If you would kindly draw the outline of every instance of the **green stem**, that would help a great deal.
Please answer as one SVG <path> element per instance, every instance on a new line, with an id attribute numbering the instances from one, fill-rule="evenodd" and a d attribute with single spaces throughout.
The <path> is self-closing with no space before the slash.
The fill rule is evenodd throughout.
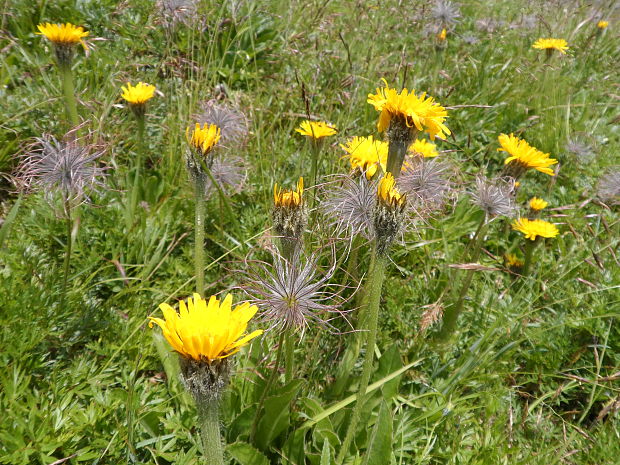
<path id="1" fill-rule="evenodd" d="M 374 350 L 377 338 L 378 320 L 380 302 L 383 283 L 385 276 L 387 257 L 377 255 L 376 250 L 372 253 L 376 255 L 373 268 L 371 269 L 368 284 L 368 295 L 367 320 L 368 338 L 360 383 L 358 389 L 356 402 L 343 444 L 336 460 L 336 464 L 342 464 L 351 444 L 360 420 L 362 410 L 366 403 L 366 392 L 371 376 L 374 358 Z"/>
<path id="2" fill-rule="evenodd" d="M 79 123 L 73 78 L 70 64 L 59 64 L 59 68 L 64 96 L 65 106 L 67 117 L 72 126 L 76 127 Z"/>
<path id="3" fill-rule="evenodd" d="M 284 343 L 285 331 L 281 331 L 279 339 L 275 365 L 262 392 L 257 408 L 250 434 L 250 443 L 254 442 L 255 437 L 262 410 L 267 396 L 274 381 L 278 374 L 282 356 Z"/>
<path id="4" fill-rule="evenodd" d="M 320 142 L 320 140 L 310 138 L 310 142 L 312 151 L 312 165 L 311 169 L 310 178 L 312 182 L 312 194 L 309 207 L 312 209 L 315 203 L 316 191 L 317 182 L 319 174 Z M 314 224 L 312 220 L 310 224 Z"/>
<path id="5" fill-rule="evenodd" d="M 210 399 L 204 400 L 198 403 L 198 412 L 202 435 L 203 447 L 203 451 L 206 465 L 224 465 L 222 441 L 220 432 L 219 417 L 219 399 Z"/>
<path id="6" fill-rule="evenodd" d="M 204 297 L 205 283 L 204 277 L 205 261 L 204 241 L 205 237 L 205 185 L 204 180 L 201 175 L 197 175 L 195 179 L 195 248 L 194 253 L 196 285 L 196 292 Z"/>
<path id="7" fill-rule="evenodd" d="M 537 244 L 537 240 L 531 241 L 533 240 L 526 239 L 525 250 L 525 255 L 523 271 L 523 276 L 528 276 L 530 269 L 534 250 Z"/>
<path id="8" fill-rule="evenodd" d="M 132 223 L 136 213 L 138 202 L 140 198 L 140 180 L 142 164 L 142 159 L 144 136 L 144 117 L 136 116 L 136 118 L 138 129 L 138 142 L 136 152 L 136 157 L 134 161 L 134 173 L 133 186 L 131 194 L 131 213 Z"/>
<path id="9" fill-rule="evenodd" d="M 439 334 L 439 339 L 447 340 L 454 331 L 456 327 L 457 320 L 463 308 L 463 304 L 474 275 L 474 270 L 469 269 L 467 272 L 460 289 L 457 300 L 454 305 L 447 308 L 444 314 L 442 328 Z M 482 247 L 483 239 L 487 224 L 484 216 L 477 229 L 473 239 L 473 249 L 470 262 L 476 262 L 479 258 Z"/>
<path id="10" fill-rule="evenodd" d="M 61 293 L 61 307 L 63 307 L 66 299 L 66 295 L 68 279 L 70 267 L 70 261 L 72 249 L 72 228 L 73 224 L 71 216 L 71 211 L 69 203 L 65 202 L 66 227 L 67 243 L 65 253 L 63 271 L 63 283 Z"/>
<path id="11" fill-rule="evenodd" d="M 145 115 L 136 115 L 137 126 L 138 138 L 138 153 L 141 158 L 141 156 L 145 146 Z"/>
<path id="12" fill-rule="evenodd" d="M 286 331 L 285 342 L 285 383 L 288 384 L 292 380 L 293 376 L 295 358 L 294 357 L 294 351 L 295 347 L 293 333 L 290 329 Z"/>

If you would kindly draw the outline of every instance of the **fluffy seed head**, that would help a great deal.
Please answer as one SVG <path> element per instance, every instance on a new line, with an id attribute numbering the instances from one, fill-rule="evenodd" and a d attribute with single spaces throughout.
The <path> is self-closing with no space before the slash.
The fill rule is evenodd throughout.
<path id="1" fill-rule="evenodd" d="M 341 176 L 342 182 L 336 181 L 325 188 L 325 199 L 321 204 L 321 209 L 329 219 L 331 226 L 335 227 L 338 234 L 344 233 L 352 237 L 361 234 L 369 239 L 372 234 L 374 209 L 376 204 L 377 181 L 368 180 L 364 175 L 353 178 L 349 176 Z"/>
<path id="2" fill-rule="evenodd" d="M 431 14 L 435 20 L 441 23 L 444 28 L 452 26 L 458 22 L 461 16 L 460 12 L 459 5 L 447 0 L 437 0 L 435 4 L 431 10 Z"/>
<path id="3" fill-rule="evenodd" d="M 22 162 L 17 180 L 26 191 L 35 190 L 42 190 L 48 197 L 58 192 L 64 201 L 72 207 L 88 199 L 88 191 L 95 191 L 100 187 L 105 187 L 102 179 L 105 175 L 105 168 L 99 165 L 98 160 L 104 154 L 103 150 L 98 150 L 92 145 L 80 145 L 78 140 L 67 134 L 67 142 L 59 141 L 49 134 L 40 138 L 36 138 Z"/>
<path id="4" fill-rule="evenodd" d="M 210 169 L 212 177 L 220 188 L 225 192 L 230 194 L 240 192 L 244 185 L 246 180 L 247 174 L 245 162 L 242 158 L 234 156 L 216 156 Z M 207 197 L 212 191 L 212 182 L 211 177 L 207 176 L 205 180 L 205 188 Z"/>
<path id="5" fill-rule="evenodd" d="M 244 145 L 247 140 L 249 134 L 248 125 L 245 115 L 240 111 L 230 105 L 223 103 L 219 103 L 215 100 L 209 100 L 202 105 L 202 112 L 194 117 L 200 124 L 214 125 L 221 129 L 221 141 L 223 145 L 230 147 Z"/>
<path id="6" fill-rule="evenodd" d="M 405 169 L 401 174 L 398 181 L 400 188 L 408 195 L 408 199 L 416 209 L 423 207 L 435 208 L 442 205 L 451 190 L 451 184 L 450 180 L 452 172 L 448 164 L 435 158 L 429 159 L 415 157 L 408 160 L 405 164 Z"/>
<path id="7" fill-rule="evenodd" d="M 511 180 L 499 178 L 490 180 L 483 176 L 476 177 L 476 189 L 471 194 L 474 203 L 484 211 L 487 219 L 492 219 L 499 216 L 511 217 L 516 207 L 513 199 L 514 189 L 514 185 Z"/>
<path id="8" fill-rule="evenodd" d="M 570 139 L 566 145 L 566 150 L 570 153 L 585 161 L 589 160 L 594 156 L 594 152 L 592 147 L 587 143 L 578 139 Z"/>
<path id="9" fill-rule="evenodd" d="M 600 200 L 609 205 L 620 205 L 620 166 L 616 166 L 608 169 L 600 178 L 598 183 L 597 194 Z"/>

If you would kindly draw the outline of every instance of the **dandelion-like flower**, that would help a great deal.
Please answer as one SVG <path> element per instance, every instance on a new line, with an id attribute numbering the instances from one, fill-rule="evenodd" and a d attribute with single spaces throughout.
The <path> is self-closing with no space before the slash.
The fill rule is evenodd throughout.
<path id="1" fill-rule="evenodd" d="M 322 326 L 329 326 L 328 318 L 323 317 L 330 312 L 336 312 L 336 306 L 327 302 L 339 299 L 339 295 L 326 290 L 329 281 L 333 275 L 335 268 L 333 267 L 324 274 L 320 273 L 315 257 L 304 260 L 297 255 L 289 261 L 274 253 L 273 258 L 273 265 L 260 264 L 257 270 L 251 272 L 249 279 L 249 284 L 244 287 L 245 292 L 250 296 L 250 301 L 261 309 L 261 317 L 270 324 L 270 329 L 283 330 L 300 330 L 302 337 L 311 322 Z"/>
<path id="2" fill-rule="evenodd" d="M 521 232 L 525 237 L 525 238 L 533 241 L 537 239 L 537 237 L 548 238 L 552 238 L 558 235 L 559 231 L 555 225 L 544 220 L 536 219 L 531 220 L 526 218 L 519 218 L 512 223 L 512 229 Z"/>
<path id="3" fill-rule="evenodd" d="M 352 237 L 361 234 L 369 239 L 372 233 L 374 209 L 376 204 L 377 182 L 369 180 L 363 176 L 353 178 L 349 176 L 341 176 L 342 180 L 341 185 L 336 182 L 329 184 L 325 187 L 325 199 L 321 205 L 321 209 L 330 220 L 331 226 L 335 227 L 339 234 L 346 233 Z"/>
<path id="4" fill-rule="evenodd" d="M 524 265 L 524 263 L 521 259 L 517 258 L 519 257 L 515 254 L 508 253 L 504 255 L 504 260 L 505 266 L 514 271 L 521 269 Z"/>
<path id="5" fill-rule="evenodd" d="M 378 198 L 379 202 L 391 209 L 399 209 L 403 207 L 406 201 L 406 196 L 401 194 L 396 187 L 396 182 L 391 173 L 387 173 L 379 182 L 377 190 Z"/>
<path id="6" fill-rule="evenodd" d="M 599 179 L 597 190 L 597 195 L 604 203 L 611 205 L 616 205 L 620 204 L 620 166 L 610 167 Z"/>
<path id="7" fill-rule="evenodd" d="M 397 235 L 401 232 L 404 221 L 404 211 L 406 204 L 406 194 L 402 194 L 396 187 L 396 182 L 392 174 L 389 172 L 378 182 L 377 193 L 377 200 L 374 217 L 374 229 L 376 244 L 376 252 L 380 255 L 386 255 L 390 247 Z"/>
<path id="8" fill-rule="evenodd" d="M 219 103 L 215 100 L 209 100 L 202 105 L 202 112 L 194 117 L 200 124 L 214 125 L 221 129 L 221 143 L 224 145 L 237 147 L 245 143 L 249 134 L 247 121 L 245 116 L 242 112 L 227 104 Z"/>
<path id="9" fill-rule="evenodd" d="M 388 143 L 376 139 L 372 136 L 364 137 L 360 137 L 356 136 L 349 140 L 344 144 L 339 145 L 348 155 L 352 170 L 359 169 L 365 174 L 368 179 L 372 178 L 380 168 L 385 172 L 388 154 Z"/>
<path id="10" fill-rule="evenodd" d="M 431 10 L 431 14 L 435 20 L 441 23 L 444 28 L 452 26 L 457 23 L 461 16 L 460 12 L 459 5 L 447 0 L 437 0 L 435 4 Z"/>
<path id="11" fill-rule="evenodd" d="M 405 168 L 399 179 L 399 187 L 408 195 L 408 199 L 417 210 L 441 206 L 451 189 L 451 184 L 450 179 L 452 172 L 449 165 L 437 159 L 426 159 L 417 157 L 411 159 L 406 163 Z"/>
<path id="12" fill-rule="evenodd" d="M 276 182 L 274 185 L 274 205 L 279 208 L 298 208 L 302 206 L 303 202 L 303 194 L 304 186 L 303 177 L 300 177 L 297 186 L 297 190 L 290 190 L 282 189 Z"/>
<path id="13" fill-rule="evenodd" d="M 556 50 L 565 55 L 567 50 L 569 49 L 567 41 L 563 39 L 547 38 L 541 38 L 536 40 L 532 46 L 532 48 L 543 50 L 550 52 Z"/>
<path id="14" fill-rule="evenodd" d="M 533 197 L 529 202 L 528 204 L 531 210 L 535 212 L 538 212 L 542 210 L 548 206 L 548 202 L 542 199 L 537 197 Z"/>
<path id="15" fill-rule="evenodd" d="M 282 246 L 282 253 L 288 260 L 297 252 L 302 243 L 303 235 L 307 222 L 307 211 L 303 196 L 304 185 L 302 176 L 300 177 L 296 190 L 289 190 L 283 189 L 276 183 L 274 186 L 274 207 L 272 212 L 273 228 L 276 236 L 280 237 L 280 242 Z"/>
<path id="16" fill-rule="evenodd" d="M 67 141 L 59 141 L 49 134 L 36 139 L 25 157 L 20 169 L 18 179 L 26 190 L 41 190 L 48 196 L 59 193 L 65 203 L 72 207 L 88 199 L 88 190 L 96 191 L 98 187 L 104 187 L 102 180 L 105 174 L 105 168 L 99 165 L 98 160 L 105 153 L 101 150 L 94 150 L 94 145 L 80 145 L 78 141 L 68 134 Z"/>
<path id="17" fill-rule="evenodd" d="M 208 177 L 203 167 L 203 163 L 209 170 L 213 166 L 214 158 L 212 153 L 219 141 L 221 136 L 221 131 L 217 126 L 204 124 L 201 128 L 200 123 L 196 123 L 194 129 L 190 132 L 189 126 L 186 130 L 186 138 L 191 150 L 186 158 L 188 171 L 196 179 L 200 178 L 205 182 Z"/>
<path id="18" fill-rule="evenodd" d="M 333 135 L 337 133 L 336 127 L 329 124 L 325 122 L 316 122 L 308 120 L 304 120 L 300 125 L 295 131 L 303 135 L 311 138 L 317 140 L 329 136 Z"/>
<path id="19" fill-rule="evenodd" d="M 515 210 L 515 206 L 513 198 L 514 188 L 514 184 L 509 180 L 498 178 L 490 180 L 483 176 L 476 177 L 476 187 L 475 191 L 471 193 L 474 203 L 484 211 L 487 218 L 492 219 L 501 216 L 511 217 Z"/>
<path id="20" fill-rule="evenodd" d="M 447 37 L 447 32 L 445 28 L 443 28 L 440 33 L 437 34 L 437 39 L 441 42 L 442 42 L 446 41 Z"/>
<path id="21" fill-rule="evenodd" d="M 498 137 L 501 147 L 497 150 L 507 152 L 510 156 L 505 160 L 505 164 L 508 165 L 510 175 L 516 179 L 522 174 L 529 169 L 534 169 L 543 173 L 553 176 L 554 174 L 553 170 L 549 167 L 557 163 L 556 159 L 549 158 L 549 154 L 544 153 L 528 144 L 525 140 L 517 138 L 512 134 L 508 135 L 502 134 Z"/>
<path id="22" fill-rule="evenodd" d="M 195 292 L 193 297 L 179 303 L 180 308 L 178 312 L 168 304 L 162 303 L 160 307 L 165 319 L 149 317 L 151 328 L 154 322 L 161 328 L 164 336 L 174 350 L 184 357 L 203 362 L 210 363 L 231 356 L 237 352 L 252 339 L 262 334 L 263 330 L 256 330 L 251 333 L 246 332 L 248 323 L 258 310 L 256 306 L 246 302 L 232 308 L 232 295 L 228 295 L 221 301 L 215 296 L 211 296 L 208 302 Z"/>
<path id="23" fill-rule="evenodd" d="M 601 30 L 603 30 L 607 28 L 609 26 L 609 22 L 605 20 L 601 20 L 599 21 L 598 21 L 596 26 Z"/>
<path id="24" fill-rule="evenodd" d="M 413 144 L 409 147 L 409 151 L 411 154 L 421 156 L 425 158 L 430 158 L 435 157 L 439 155 L 436 145 L 429 141 L 425 139 L 418 139 L 413 142 Z"/>
<path id="25" fill-rule="evenodd" d="M 89 35 L 89 31 L 84 31 L 83 27 L 74 25 L 70 23 L 62 24 L 42 23 L 37 26 L 39 31 L 37 34 L 42 35 L 53 43 L 58 64 L 65 67 L 70 66 L 73 55 L 73 46 L 80 43 L 86 51 L 87 47 L 84 38 Z"/>
<path id="26" fill-rule="evenodd" d="M 134 86 L 128 82 L 126 86 L 121 86 L 122 92 L 121 97 L 131 105 L 145 105 L 147 101 L 153 97 L 155 93 L 156 87 L 153 85 L 141 82 Z"/>
<path id="27" fill-rule="evenodd" d="M 445 126 L 444 122 L 447 117 L 447 112 L 445 108 L 424 93 L 418 96 L 413 89 L 410 93 L 406 88 L 399 92 L 395 89 L 388 86 L 387 82 L 383 79 L 384 87 L 376 89 L 376 94 L 368 94 L 368 101 L 376 110 L 381 112 L 377 126 L 381 132 L 389 128 L 393 118 L 403 123 L 406 127 L 428 132 L 433 141 L 436 137 L 443 138 L 450 134 L 450 130 Z"/>

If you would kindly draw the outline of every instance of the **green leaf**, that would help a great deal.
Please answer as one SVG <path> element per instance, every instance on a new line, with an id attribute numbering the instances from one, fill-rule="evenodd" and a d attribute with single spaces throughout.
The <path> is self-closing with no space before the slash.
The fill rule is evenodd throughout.
<path id="1" fill-rule="evenodd" d="M 4 221 L 0 227 L 0 248 L 2 248 L 4 242 L 8 236 L 12 224 L 16 217 L 22 201 L 21 195 L 15 202 L 6 217 Z"/>
<path id="2" fill-rule="evenodd" d="M 331 455 L 331 450 L 329 446 L 329 442 L 325 441 L 323 445 L 323 446 L 320 465 L 331 465 L 332 460 L 331 459 L 332 453 Z"/>
<path id="3" fill-rule="evenodd" d="M 390 463 L 392 448 L 392 420 L 391 413 L 385 401 L 384 401 L 381 406 L 372 434 L 367 451 L 364 458 L 363 465 L 385 465 Z"/>
<path id="4" fill-rule="evenodd" d="M 296 395 L 303 381 L 302 379 L 297 379 L 292 381 L 280 389 L 277 394 L 266 399 L 264 405 L 264 413 L 259 423 L 256 439 L 257 446 L 262 450 L 267 450 L 273 440 L 289 426 L 289 415 L 291 402 Z"/>
<path id="5" fill-rule="evenodd" d="M 396 344 L 393 344 L 385 351 L 379 360 L 379 365 L 375 375 L 376 378 L 382 378 L 402 368 L 402 363 L 400 353 Z M 381 389 L 385 400 L 389 400 L 397 395 L 400 382 L 401 376 L 397 376 L 392 380 L 384 384 Z"/>
<path id="6" fill-rule="evenodd" d="M 267 457 L 251 445 L 244 442 L 237 442 L 230 444 L 226 447 L 226 451 L 237 461 L 242 465 L 269 465 L 269 461 Z"/>

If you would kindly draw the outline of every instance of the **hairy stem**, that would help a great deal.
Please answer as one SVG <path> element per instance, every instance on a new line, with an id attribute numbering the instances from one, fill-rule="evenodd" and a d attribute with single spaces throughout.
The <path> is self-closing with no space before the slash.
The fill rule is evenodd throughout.
<path id="1" fill-rule="evenodd" d="M 196 292 L 204 297 L 205 283 L 204 277 L 205 261 L 204 241 L 205 237 L 205 185 L 203 177 L 198 175 L 195 180 L 195 248 L 194 253 L 196 285 Z"/>
<path id="2" fill-rule="evenodd" d="M 72 250 L 72 229 L 73 223 L 71 215 L 71 210 L 68 200 L 64 206 L 66 218 L 65 220 L 66 224 L 66 228 L 67 242 L 65 252 L 63 271 L 63 282 L 61 292 L 61 308 L 64 304 L 66 299 L 67 286 L 70 267 L 70 261 Z"/>
<path id="3" fill-rule="evenodd" d="M 293 377 L 294 365 L 295 361 L 294 352 L 295 346 L 293 333 L 291 329 L 287 329 L 285 339 L 284 341 L 285 345 L 285 383 L 287 384 L 291 381 Z"/>
<path id="4" fill-rule="evenodd" d="M 70 63 L 66 63 L 62 64 L 59 64 L 59 70 L 61 78 L 66 112 L 68 120 L 72 126 L 77 126 L 79 123 L 73 78 L 71 67 Z"/>
<path id="5" fill-rule="evenodd" d="M 356 402 L 347 431 L 346 435 L 336 461 L 337 464 L 342 464 L 354 437 L 360 418 L 362 409 L 366 403 L 366 392 L 371 376 L 374 358 L 374 348 L 376 344 L 377 337 L 378 321 L 381 293 L 384 279 L 387 260 L 385 256 L 377 255 L 369 275 L 367 299 L 367 324 L 368 336 L 365 355 L 360 383 L 358 389 Z M 376 249 L 373 254 L 377 254 Z"/>
<path id="6" fill-rule="evenodd" d="M 533 252 L 537 244 L 537 240 L 531 241 L 533 240 L 526 239 L 525 250 L 525 254 L 523 272 L 523 276 L 528 276 L 530 271 L 533 256 Z"/>
<path id="7" fill-rule="evenodd" d="M 222 441 L 220 432 L 219 417 L 219 399 L 209 399 L 198 402 L 198 412 L 201 429 L 203 446 L 203 451 L 206 465 L 224 465 Z"/>

